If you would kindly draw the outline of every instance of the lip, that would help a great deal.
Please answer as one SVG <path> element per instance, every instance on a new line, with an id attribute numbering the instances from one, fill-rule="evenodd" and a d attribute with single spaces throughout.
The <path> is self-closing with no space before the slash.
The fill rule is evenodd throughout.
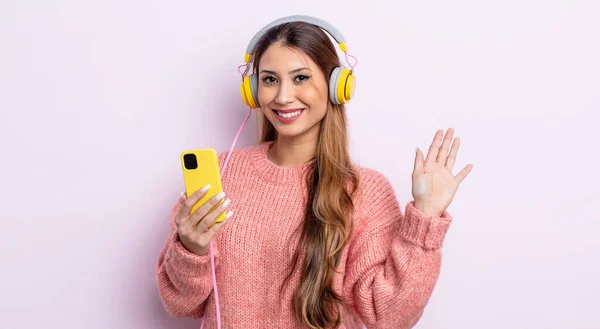
<path id="1" fill-rule="evenodd" d="M 295 121 L 302 116 L 303 113 L 305 109 L 303 108 L 296 108 L 294 109 L 273 109 L 274 115 L 281 123 L 287 124 L 291 123 Z M 276 113 L 275 112 L 277 111 L 283 113 L 289 113 L 297 111 L 300 110 L 300 114 L 290 118 L 285 118 L 280 116 Z"/>
<path id="2" fill-rule="evenodd" d="M 295 108 L 291 109 L 273 109 L 273 111 L 276 111 L 284 113 L 289 113 L 294 112 L 298 110 L 303 110 L 303 108 Z"/>

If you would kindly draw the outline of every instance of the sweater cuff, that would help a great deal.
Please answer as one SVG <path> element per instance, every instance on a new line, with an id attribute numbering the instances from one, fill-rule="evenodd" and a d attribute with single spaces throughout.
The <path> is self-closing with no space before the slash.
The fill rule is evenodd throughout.
<path id="1" fill-rule="evenodd" d="M 410 201 L 406 206 L 405 216 L 400 227 L 401 234 L 406 240 L 426 249 L 437 249 L 441 248 L 446 234 L 452 221 L 450 214 L 446 211 L 439 217 L 427 216 L 414 207 L 414 201 Z"/>
<path id="2" fill-rule="evenodd" d="M 167 259 L 172 263 L 173 267 L 180 271 L 181 273 L 186 274 L 210 273 L 211 269 L 211 262 L 210 251 L 203 255 L 198 255 L 191 252 L 184 247 L 180 241 L 176 233 L 174 233 L 167 255 Z M 215 259 L 215 266 L 217 266 L 217 260 L 219 253 L 215 245 L 213 244 L 214 255 Z"/>

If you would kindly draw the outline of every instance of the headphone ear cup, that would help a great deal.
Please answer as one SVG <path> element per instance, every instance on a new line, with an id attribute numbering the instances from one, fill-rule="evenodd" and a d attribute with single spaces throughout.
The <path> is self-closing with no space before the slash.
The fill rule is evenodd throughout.
<path id="1" fill-rule="evenodd" d="M 248 99 L 246 95 L 245 88 L 245 84 L 243 81 L 240 85 L 240 91 L 243 102 L 247 105 L 250 106 L 249 100 Z"/>
<path id="2" fill-rule="evenodd" d="M 243 82 L 240 87 L 240 89 L 243 101 L 249 106 L 254 109 L 259 108 L 257 100 L 257 77 L 253 74 L 244 77 Z"/>
<path id="3" fill-rule="evenodd" d="M 344 97 L 346 101 L 347 102 L 351 100 L 354 95 L 356 87 L 356 79 L 354 75 L 350 72 L 346 78 L 346 81 L 344 89 Z"/>
<path id="4" fill-rule="evenodd" d="M 338 85 L 338 81 L 341 70 L 341 68 L 340 67 L 336 67 L 332 72 L 330 77 L 329 84 L 329 95 L 330 101 L 334 104 L 341 104 L 338 99 L 337 97 L 338 93 L 337 89 Z"/>
<path id="5" fill-rule="evenodd" d="M 340 69 L 339 75 L 337 79 L 336 95 L 339 103 L 344 104 L 348 103 L 348 102 L 353 95 L 354 83 L 353 74 L 352 76 L 351 70 L 345 69 Z"/>
<path id="6" fill-rule="evenodd" d="M 252 94 L 253 99 L 255 104 L 255 107 L 253 108 L 259 108 L 260 106 L 259 102 L 258 101 L 258 76 L 255 74 L 251 74 L 250 77 L 250 87 Z"/>
<path id="7" fill-rule="evenodd" d="M 355 79 L 353 75 L 351 70 L 339 67 L 335 67 L 333 71 L 330 78 L 329 85 L 329 96 L 332 103 L 337 104 L 346 104 L 353 97 L 355 89 Z"/>

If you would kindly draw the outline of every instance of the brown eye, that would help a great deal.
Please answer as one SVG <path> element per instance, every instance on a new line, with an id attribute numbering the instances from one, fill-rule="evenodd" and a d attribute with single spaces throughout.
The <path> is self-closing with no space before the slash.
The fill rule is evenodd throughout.
<path id="1" fill-rule="evenodd" d="M 266 84 L 271 84 L 276 82 L 276 78 L 275 78 L 271 76 L 264 76 L 262 79 L 262 81 Z"/>
<path id="2" fill-rule="evenodd" d="M 299 82 L 303 82 L 309 79 L 311 77 L 307 75 L 304 75 L 300 74 L 302 75 L 297 75 L 295 78 L 296 81 Z"/>

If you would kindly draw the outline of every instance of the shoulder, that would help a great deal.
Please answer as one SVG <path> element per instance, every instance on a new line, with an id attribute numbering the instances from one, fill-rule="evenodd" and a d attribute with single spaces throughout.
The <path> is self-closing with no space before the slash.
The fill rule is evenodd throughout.
<path id="1" fill-rule="evenodd" d="M 365 193 L 377 193 L 379 192 L 393 190 L 393 188 L 387 176 L 381 172 L 375 169 L 354 165 L 355 171 L 358 175 L 359 180 L 356 193 L 357 191 L 364 196 Z"/>
<path id="2" fill-rule="evenodd" d="M 358 178 L 358 184 L 354 193 L 354 197 L 358 207 L 364 207 L 373 203 L 379 203 L 383 201 L 382 198 L 388 198 L 391 196 L 395 196 L 395 191 L 388 177 L 381 172 L 375 169 L 361 166 L 354 164 L 353 166 Z"/>
<path id="3" fill-rule="evenodd" d="M 366 222 L 370 225 L 376 224 L 385 225 L 392 222 L 397 221 L 399 217 L 402 217 L 402 212 L 394 189 L 389 178 L 381 172 L 375 169 L 358 166 L 355 165 L 355 169 L 358 175 L 358 184 L 353 195 L 353 200 L 355 224 L 360 226 Z"/>

